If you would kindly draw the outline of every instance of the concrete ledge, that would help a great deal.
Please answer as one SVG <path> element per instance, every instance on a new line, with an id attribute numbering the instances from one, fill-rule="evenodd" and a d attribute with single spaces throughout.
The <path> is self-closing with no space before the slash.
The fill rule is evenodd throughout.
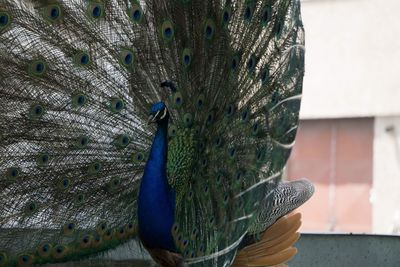
<path id="1" fill-rule="evenodd" d="M 400 266 L 400 236 L 369 235 L 349 234 L 303 234 L 295 246 L 299 249 L 299 252 L 293 260 L 287 264 L 291 267 L 383 267 L 395 267 Z M 63 264 L 47 265 L 54 267 L 115 266 L 115 267 L 142 266 L 156 266 L 149 259 L 147 254 L 143 255 L 140 259 L 128 258 L 133 256 L 132 249 L 136 250 L 138 247 L 132 240 L 132 243 L 124 245 L 101 256 L 91 260 L 73 263 Z"/>
<path id="2" fill-rule="evenodd" d="M 342 267 L 375 267 L 380 266 L 384 267 L 395 266 L 400 266 L 400 236 L 371 235 L 349 234 L 302 234 L 302 235 L 296 246 L 299 250 L 298 254 L 289 264 L 290 267 Z"/>

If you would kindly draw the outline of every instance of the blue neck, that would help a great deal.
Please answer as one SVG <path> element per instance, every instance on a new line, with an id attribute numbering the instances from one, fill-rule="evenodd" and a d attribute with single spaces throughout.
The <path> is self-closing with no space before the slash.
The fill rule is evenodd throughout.
<path id="1" fill-rule="evenodd" d="M 168 143 L 167 139 L 168 123 L 168 118 L 158 123 L 158 128 L 154 138 L 149 157 L 144 170 L 144 174 L 141 182 L 138 203 L 139 236 L 144 245 L 150 248 L 156 248 L 165 249 L 171 251 L 176 251 L 171 232 L 172 226 L 174 222 L 175 208 L 175 194 L 168 184 L 166 170 Z"/>

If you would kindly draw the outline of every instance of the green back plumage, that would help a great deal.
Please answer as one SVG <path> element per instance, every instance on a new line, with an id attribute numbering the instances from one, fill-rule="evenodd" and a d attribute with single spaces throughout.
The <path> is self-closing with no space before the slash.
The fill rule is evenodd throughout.
<path id="1" fill-rule="evenodd" d="M 0 0 L 0 119 L 1 130 L 0 151 L 0 266 L 73 260 L 108 249 L 136 236 L 136 220 L 138 188 L 155 128 L 146 122 L 150 104 L 160 100 L 166 103 L 171 115 L 169 134 L 168 172 L 170 184 L 177 192 L 176 222 L 171 230 L 179 250 L 189 264 L 226 266 L 231 263 L 240 242 L 249 231 L 263 231 L 265 227 L 256 227 L 260 212 L 265 214 L 270 195 L 276 187 L 294 141 L 298 122 L 304 63 L 304 38 L 298 0 L 199 1 L 195 0 L 153 1 L 118 0 L 30 1 Z M 177 88 L 160 88 L 160 83 L 171 80 Z"/>
<path id="2" fill-rule="evenodd" d="M 198 159 L 196 153 L 198 149 L 197 141 L 195 136 L 196 132 L 192 129 L 183 129 L 177 130 L 174 125 L 169 127 L 169 134 L 171 139 L 168 145 L 169 149 L 168 150 L 167 173 L 169 179 L 169 183 L 176 191 L 177 206 L 180 206 L 183 200 L 183 196 L 188 192 L 191 183 L 192 171 Z"/>

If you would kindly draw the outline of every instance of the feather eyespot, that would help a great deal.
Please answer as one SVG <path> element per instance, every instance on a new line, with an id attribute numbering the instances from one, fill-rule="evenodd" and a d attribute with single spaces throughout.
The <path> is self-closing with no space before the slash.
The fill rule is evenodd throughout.
<path id="1" fill-rule="evenodd" d="M 101 236 L 97 234 L 95 234 L 93 240 L 93 241 L 96 246 L 100 244 L 101 244 L 102 240 Z"/>
<path id="2" fill-rule="evenodd" d="M 119 177 L 113 177 L 110 182 L 107 183 L 106 187 L 106 191 L 110 193 L 114 193 L 119 187 L 121 184 L 121 178 Z"/>
<path id="3" fill-rule="evenodd" d="M 248 4 L 245 8 L 243 15 L 245 21 L 250 21 L 252 18 L 254 10 L 253 6 L 250 4 Z"/>
<path id="4" fill-rule="evenodd" d="M 99 161 L 95 161 L 93 162 L 87 166 L 86 174 L 87 173 L 89 175 L 95 175 L 99 174 L 102 170 L 103 168 L 103 164 Z"/>
<path id="5" fill-rule="evenodd" d="M 245 108 L 242 112 L 240 118 L 242 123 L 245 123 L 249 121 L 250 117 L 250 110 L 247 108 Z"/>
<path id="6" fill-rule="evenodd" d="M 129 9 L 128 14 L 129 12 L 129 17 L 131 20 L 132 21 L 138 23 L 142 22 L 143 16 L 143 11 L 140 5 L 136 4 L 135 4 Z"/>
<path id="7" fill-rule="evenodd" d="M 202 108 L 204 106 L 205 98 L 203 94 L 200 94 L 197 100 L 197 106 L 198 108 Z"/>
<path id="8" fill-rule="evenodd" d="M 45 112 L 45 108 L 40 104 L 36 104 L 31 107 L 29 111 L 29 117 L 34 120 L 41 119 Z"/>
<path id="9" fill-rule="evenodd" d="M 33 260 L 33 256 L 28 254 L 23 254 L 18 257 L 18 265 L 21 266 L 30 266 L 32 264 Z"/>
<path id="10" fill-rule="evenodd" d="M 271 5 L 266 5 L 268 6 L 265 6 L 262 12 L 262 16 L 261 20 L 262 22 L 262 26 L 266 26 L 271 19 L 272 17 L 272 9 Z"/>
<path id="11" fill-rule="evenodd" d="M 0 32 L 1 32 L 6 29 L 10 25 L 12 20 L 11 16 L 8 12 L 2 11 L 0 11 Z"/>
<path id="12" fill-rule="evenodd" d="M 241 170 L 237 170 L 235 176 L 236 182 L 240 181 L 242 178 L 243 173 L 242 172 Z"/>
<path id="13" fill-rule="evenodd" d="M 278 40 L 279 39 L 281 38 L 284 27 L 284 21 L 283 23 L 282 19 L 278 19 L 275 24 L 275 29 L 274 27 L 275 32 L 275 36 Z"/>
<path id="14" fill-rule="evenodd" d="M 269 69 L 266 67 L 265 67 L 261 74 L 261 77 L 260 77 L 262 85 L 266 85 L 268 83 L 269 79 Z"/>
<path id="15" fill-rule="evenodd" d="M 138 153 L 133 153 L 131 157 L 132 162 L 137 164 L 138 163 L 139 163 L 143 162 L 145 157 L 144 153 L 140 152 L 136 152 Z"/>
<path id="16" fill-rule="evenodd" d="M 247 63 L 247 69 L 250 74 L 252 74 L 254 71 L 257 63 L 257 59 L 255 55 L 252 55 L 249 59 Z"/>
<path id="17" fill-rule="evenodd" d="M 228 6 L 224 8 L 222 15 L 222 23 L 223 27 L 225 27 L 226 28 L 229 23 L 231 19 L 231 16 L 232 10 L 230 6 Z"/>
<path id="18" fill-rule="evenodd" d="M 257 151 L 256 154 L 256 160 L 258 161 L 262 161 L 264 157 L 265 154 L 263 149 L 261 149 Z"/>
<path id="19" fill-rule="evenodd" d="M 45 244 L 40 245 L 37 250 L 38 254 L 43 257 L 45 258 L 50 256 L 52 251 L 52 245 L 48 243 L 43 243 Z"/>
<path id="20" fill-rule="evenodd" d="M 188 68 L 191 64 L 192 58 L 192 54 L 191 49 L 187 48 L 185 48 L 182 53 L 182 63 L 185 68 Z"/>
<path id="21" fill-rule="evenodd" d="M 179 225 L 177 223 L 174 223 L 173 227 L 172 225 L 172 232 L 174 235 L 178 234 L 179 230 Z"/>
<path id="22" fill-rule="evenodd" d="M 235 112 L 235 105 L 231 104 L 228 104 L 225 108 L 225 114 L 227 117 L 231 117 Z"/>
<path id="23" fill-rule="evenodd" d="M 54 249 L 55 253 L 54 254 L 54 258 L 58 259 L 62 259 L 66 254 L 68 251 L 67 247 L 66 247 L 62 245 L 57 245 Z"/>
<path id="24" fill-rule="evenodd" d="M 229 194 L 228 193 L 224 193 L 223 200 L 223 201 L 225 204 L 228 203 L 229 199 Z"/>
<path id="25" fill-rule="evenodd" d="M 42 13 L 45 19 L 49 21 L 50 22 L 54 22 L 59 20 L 62 16 L 62 11 L 60 5 L 56 4 L 51 4 L 53 5 L 49 5 L 44 8 L 43 9 Z"/>
<path id="26" fill-rule="evenodd" d="M 214 144 L 216 148 L 218 148 L 222 147 L 223 143 L 223 138 L 221 136 L 217 136 L 214 141 Z"/>
<path id="27" fill-rule="evenodd" d="M 71 184 L 71 180 L 67 178 L 62 179 L 59 183 L 59 187 L 64 190 L 69 188 L 70 184 Z"/>
<path id="28" fill-rule="evenodd" d="M 39 77 L 45 75 L 47 71 L 47 65 L 45 61 L 41 60 L 35 60 L 31 62 L 28 67 L 28 72 L 30 75 Z"/>
<path id="29" fill-rule="evenodd" d="M 78 66 L 83 67 L 85 67 L 91 64 L 91 58 L 89 54 L 90 53 L 84 52 L 80 52 L 76 54 L 75 54 L 73 58 L 74 63 Z"/>
<path id="30" fill-rule="evenodd" d="M 177 91 L 172 94 L 172 98 L 173 100 L 174 106 L 178 108 L 182 106 L 183 102 L 183 98 L 181 93 Z"/>
<path id="31" fill-rule="evenodd" d="M 48 164 L 50 160 L 50 155 L 46 153 L 40 153 L 37 157 L 36 161 L 39 166 L 44 166 Z"/>
<path id="32" fill-rule="evenodd" d="M 73 223 L 68 223 L 66 226 L 67 229 L 71 231 L 72 230 L 74 230 L 75 226 L 75 224 Z"/>
<path id="33" fill-rule="evenodd" d="M 88 9 L 87 11 L 89 16 L 94 19 L 98 19 L 104 16 L 104 4 L 100 2 L 94 2 L 94 1 L 89 4 Z"/>
<path id="34" fill-rule="evenodd" d="M 215 33 L 215 24 L 212 19 L 208 19 L 205 24 L 204 29 L 204 35 L 206 39 L 210 40 L 214 37 Z"/>
<path id="35" fill-rule="evenodd" d="M 48 252 L 50 248 L 48 244 L 44 244 L 46 245 L 43 245 L 41 249 L 42 249 L 43 252 Z"/>
<path id="36" fill-rule="evenodd" d="M 31 213 L 29 214 L 36 212 L 38 208 L 37 204 L 35 202 L 32 202 L 28 203 L 28 204 L 25 209 L 27 213 Z"/>
<path id="37" fill-rule="evenodd" d="M 177 133 L 177 127 L 175 125 L 171 125 L 168 130 L 169 137 L 175 137 Z"/>
<path id="38" fill-rule="evenodd" d="M 119 56 L 119 60 L 120 64 L 124 66 L 125 68 L 129 68 L 128 69 L 133 67 L 135 63 L 136 59 L 136 54 L 132 51 L 128 49 L 121 49 Z"/>
<path id="39" fill-rule="evenodd" d="M 228 156 L 231 158 L 229 159 L 234 159 L 236 155 L 236 148 L 232 147 L 228 149 Z"/>
<path id="40" fill-rule="evenodd" d="M 239 55 L 235 54 L 237 55 L 232 56 L 232 57 L 229 64 L 230 64 L 230 67 L 231 73 L 234 73 L 238 70 L 240 61 Z"/>
<path id="41" fill-rule="evenodd" d="M 52 19 L 56 19 L 58 18 L 60 14 L 60 10 L 58 6 L 54 6 L 50 8 L 50 16 Z"/>
<path id="42" fill-rule="evenodd" d="M 214 114 L 215 113 L 211 112 L 207 115 L 206 124 L 208 125 L 212 124 L 214 120 Z"/>
<path id="43" fill-rule="evenodd" d="M 117 135 L 114 141 L 115 146 L 120 149 L 126 148 L 130 143 L 131 142 L 131 138 L 126 134 L 120 134 L 122 135 Z"/>
<path id="44" fill-rule="evenodd" d="M 216 182 L 219 186 L 221 184 L 224 178 L 224 174 L 221 172 L 217 174 L 216 178 Z"/>
<path id="45" fill-rule="evenodd" d="M 9 181 L 15 181 L 18 176 L 19 178 L 19 176 L 21 172 L 21 171 L 19 168 L 15 167 L 11 167 L 6 170 L 6 176 Z"/>
<path id="46" fill-rule="evenodd" d="M 188 113 L 186 113 L 183 118 L 184 123 L 186 127 L 191 127 L 193 123 L 193 118 L 192 114 Z"/>
<path id="47" fill-rule="evenodd" d="M 79 149 L 83 149 L 87 147 L 90 141 L 88 137 L 84 135 L 80 136 L 79 136 L 75 142 L 75 148 Z"/>
<path id="48" fill-rule="evenodd" d="M 86 95 L 82 93 L 75 93 L 77 94 L 73 94 L 71 98 L 72 107 L 74 108 L 78 108 L 84 106 L 87 102 L 88 99 Z"/>
<path id="49" fill-rule="evenodd" d="M 213 30 L 211 26 L 206 26 L 205 33 L 206 33 L 206 37 L 209 38 L 210 38 L 213 33 Z"/>
<path id="50" fill-rule="evenodd" d="M 113 113 L 117 113 L 122 111 L 125 107 L 125 104 L 123 100 L 119 98 L 113 98 L 112 100 L 111 98 L 110 108 Z"/>
<path id="51" fill-rule="evenodd" d="M 251 131 L 252 135 L 256 137 L 261 135 L 262 130 L 259 122 L 255 122 L 252 126 Z"/>
<path id="52" fill-rule="evenodd" d="M 173 39 L 174 35 L 174 30 L 172 22 L 168 20 L 167 20 L 165 21 L 164 21 L 161 27 L 161 33 L 164 40 L 169 41 Z"/>

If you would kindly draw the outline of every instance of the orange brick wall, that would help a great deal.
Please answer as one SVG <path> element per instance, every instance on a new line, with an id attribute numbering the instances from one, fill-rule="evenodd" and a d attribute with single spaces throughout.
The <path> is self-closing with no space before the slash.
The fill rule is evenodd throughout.
<path id="1" fill-rule="evenodd" d="M 287 168 L 287 177 L 291 179 L 305 177 L 311 180 L 314 184 L 316 189 L 313 198 L 300 209 L 303 214 L 303 231 L 322 232 L 332 231 L 337 232 L 371 232 L 372 224 L 371 205 L 369 200 L 372 183 L 373 137 L 373 118 L 356 118 L 351 119 L 309 120 L 301 121 L 296 140 Z"/>

